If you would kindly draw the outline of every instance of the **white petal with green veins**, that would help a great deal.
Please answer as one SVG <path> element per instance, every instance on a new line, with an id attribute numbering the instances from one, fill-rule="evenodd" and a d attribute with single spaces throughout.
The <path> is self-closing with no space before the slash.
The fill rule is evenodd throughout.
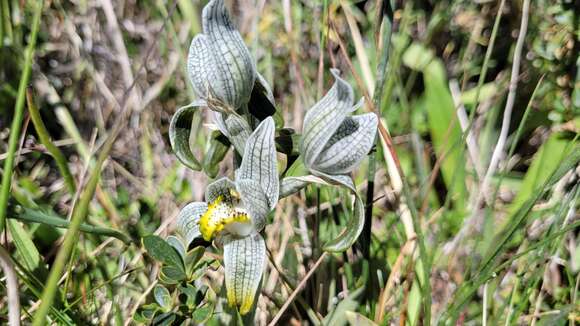
<path id="1" fill-rule="evenodd" d="M 255 230 L 260 231 L 265 226 L 267 214 L 269 213 L 270 209 L 267 197 L 262 188 L 258 182 L 250 179 L 237 180 L 237 189 L 241 198 L 243 206 L 247 210 L 254 225 Z"/>
<path id="2" fill-rule="evenodd" d="M 188 66 L 193 86 L 200 97 L 205 98 L 209 95 L 219 102 L 224 104 L 235 110 L 239 108 L 249 100 L 256 76 L 255 63 L 241 36 L 231 21 L 223 0 L 212 0 L 204 7 L 202 16 L 203 36 L 194 38 L 190 51 Z M 209 89 L 210 94 L 206 94 Z M 207 89 L 204 89 L 205 84 Z"/>
<path id="3" fill-rule="evenodd" d="M 343 231 L 335 238 L 324 245 L 323 248 L 325 251 L 336 252 L 342 252 L 348 249 L 354 244 L 361 233 L 364 227 L 364 204 L 362 200 L 359 195 L 355 193 L 355 198 L 353 206 L 353 214 L 349 220 L 347 225 Z"/>
<path id="4" fill-rule="evenodd" d="M 191 132 L 191 127 L 193 116 L 197 107 L 207 106 L 207 103 L 203 100 L 197 100 L 192 103 L 179 109 L 173 116 L 170 123 L 169 134 L 170 143 L 174 152 L 179 160 L 188 167 L 194 170 L 201 170 L 201 165 L 195 155 L 192 151 L 189 143 Z"/>
<path id="5" fill-rule="evenodd" d="M 214 112 L 214 119 L 217 125 L 220 130 L 230 141 L 238 153 L 243 154 L 247 140 L 251 134 L 251 129 L 247 121 L 242 117 L 235 113 L 225 114 L 218 112 Z"/>
<path id="6" fill-rule="evenodd" d="M 351 171 L 366 157 L 373 145 L 377 129 L 378 120 L 374 112 L 346 118 L 338 129 L 325 146 L 316 161 L 314 162 L 313 169 L 331 174 L 343 174 Z"/>
<path id="7" fill-rule="evenodd" d="M 266 261 L 266 253 L 264 240 L 261 235 L 256 233 L 242 239 L 229 236 L 224 236 L 224 258 L 225 278 L 228 302 L 232 306 L 238 307 L 240 314 L 244 315 L 249 312 L 252 308 L 262 276 Z"/>
<path id="8" fill-rule="evenodd" d="M 274 208 L 278 200 L 279 192 L 279 183 L 277 167 L 276 152 L 274 136 L 275 132 L 275 126 L 272 117 L 268 117 L 260 123 L 260 124 L 248 139 L 246 145 L 241 165 L 236 174 L 236 181 L 248 179 L 253 180 L 258 182 L 267 198 L 270 209 Z"/>
<path id="9" fill-rule="evenodd" d="M 301 150 L 306 167 L 312 167 L 325 145 L 340 126 L 345 118 L 352 108 L 354 95 L 352 88 L 346 81 L 339 77 L 339 72 L 335 69 L 330 69 L 336 81 L 333 86 L 326 95 L 307 112 L 304 119 L 304 124 Z"/>
<path id="10" fill-rule="evenodd" d="M 195 238 L 200 237 L 199 224 L 198 224 L 200 217 L 204 214 L 207 209 L 207 204 L 204 202 L 194 202 L 185 206 L 179 213 L 177 219 L 177 230 L 185 242 L 184 244 L 186 248 Z"/>
<path id="11" fill-rule="evenodd" d="M 228 202 L 232 201 L 231 197 L 233 193 L 231 191 L 236 189 L 235 184 L 229 179 L 227 177 L 223 177 L 209 184 L 206 188 L 205 195 L 205 199 L 208 203 L 216 201 L 219 196 L 221 196 L 223 200 Z"/>

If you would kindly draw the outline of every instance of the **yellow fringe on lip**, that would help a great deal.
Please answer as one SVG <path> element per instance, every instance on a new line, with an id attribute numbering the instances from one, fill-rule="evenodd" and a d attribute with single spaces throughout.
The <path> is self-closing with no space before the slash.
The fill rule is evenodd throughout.
<path id="1" fill-rule="evenodd" d="M 251 221 L 248 215 L 242 212 L 235 211 L 232 206 L 228 203 L 223 202 L 222 196 L 218 196 L 215 201 L 208 204 L 207 211 L 200 217 L 199 224 L 199 230 L 203 237 L 207 241 L 211 241 L 214 235 L 223 230 L 225 225 L 236 222 L 242 223 Z"/>

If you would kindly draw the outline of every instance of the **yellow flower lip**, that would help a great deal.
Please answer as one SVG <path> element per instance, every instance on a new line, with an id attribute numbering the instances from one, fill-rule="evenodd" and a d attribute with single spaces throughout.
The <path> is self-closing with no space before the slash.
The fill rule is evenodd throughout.
<path id="1" fill-rule="evenodd" d="M 245 224 L 250 223 L 250 218 L 246 212 L 236 208 L 231 201 L 225 201 L 221 195 L 212 202 L 208 203 L 208 207 L 205 213 L 199 218 L 199 230 L 205 241 L 211 241 L 215 235 L 223 230 L 226 226 L 238 223 Z"/>

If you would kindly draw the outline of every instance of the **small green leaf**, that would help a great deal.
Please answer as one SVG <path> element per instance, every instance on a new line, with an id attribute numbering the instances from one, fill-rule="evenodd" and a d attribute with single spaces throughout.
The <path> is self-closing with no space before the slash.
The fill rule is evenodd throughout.
<path id="1" fill-rule="evenodd" d="M 184 262 L 185 260 L 186 255 L 185 252 L 186 248 L 185 250 L 183 243 L 176 237 L 172 235 L 167 237 L 166 242 L 171 246 L 178 252 L 181 257 Z"/>
<path id="2" fill-rule="evenodd" d="M 192 318 L 195 323 L 200 324 L 207 322 L 212 315 L 215 307 L 212 303 L 208 303 L 200 307 L 193 311 Z"/>
<path id="3" fill-rule="evenodd" d="M 179 291 L 186 296 L 186 300 L 185 304 L 190 308 L 191 308 L 195 307 L 196 303 L 196 298 L 198 293 L 198 289 L 194 287 L 190 284 L 186 284 L 186 286 L 179 286 Z"/>
<path id="4" fill-rule="evenodd" d="M 205 251 L 205 248 L 201 246 L 198 246 L 187 253 L 185 261 L 186 268 L 188 272 L 188 275 L 192 275 L 195 269 L 194 268 L 203 256 Z"/>
<path id="5" fill-rule="evenodd" d="M 143 238 L 143 244 L 149 255 L 153 258 L 163 263 L 168 266 L 175 267 L 181 270 L 185 274 L 184 264 L 178 252 L 170 245 L 166 241 L 159 237 L 155 235 L 149 235 Z"/>
<path id="6" fill-rule="evenodd" d="M 161 269 L 160 277 L 159 277 L 161 282 L 165 284 L 175 284 L 186 279 L 186 275 L 184 271 L 178 267 L 172 266 L 163 266 Z"/>
<path id="7" fill-rule="evenodd" d="M 167 312 L 158 315 L 154 318 L 151 325 L 158 326 L 168 326 L 173 325 L 174 322 L 176 318 L 175 314 L 171 312 Z"/>
<path id="8" fill-rule="evenodd" d="M 191 280 L 196 280 L 203 276 L 208 268 L 210 264 L 211 263 L 207 261 L 203 261 L 194 266 L 193 271 L 190 277 Z"/>
<path id="9" fill-rule="evenodd" d="M 356 300 L 358 296 L 362 294 L 364 290 L 364 287 L 354 290 L 333 309 L 329 313 L 322 321 L 322 325 L 328 325 L 339 326 L 346 325 L 347 321 L 346 314 L 349 311 L 355 311 L 359 304 Z"/>
<path id="10" fill-rule="evenodd" d="M 40 255 L 38 251 L 33 242 L 28 234 L 20 224 L 16 220 L 9 219 L 7 222 L 8 229 L 15 245 L 18 255 L 22 258 L 23 264 L 28 271 L 33 271 L 39 267 L 40 259 Z"/>
<path id="11" fill-rule="evenodd" d="M 379 326 L 371 320 L 359 313 L 351 311 L 347 311 L 346 310 L 345 315 L 350 325 L 365 326 Z"/>
<path id="12" fill-rule="evenodd" d="M 154 297 L 156 301 L 160 306 L 164 308 L 165 311 L 169 311 L 171 309 L 172 303 L 172 299 L 170 294 L 168 290 L 163 286 L 158 284 L 154 288 L 153 293 L 154 291 Z"/>
<path id="13" fill-rule="evenodd" d="M 299 157 L 295 161 L 288 169 L 286 173 L 287 178 L 288 177 L 295 177 L 304 176 L 310 173 L 309 172 L 308 170 L 305 166 L 303 161 L 304 160 Z"/>
<path id="14" fill-rule="evenodd" d="M 230 142 L 221 132 L 216 130 L 212 132 L 211 136 L 208 140 L 208 147 L 206 153 L 204 157 L 203 166 L 205 173 L 211 178 L 215 178 L 219 170 L 220 163 L 222 162 L 230 146 Z"/>

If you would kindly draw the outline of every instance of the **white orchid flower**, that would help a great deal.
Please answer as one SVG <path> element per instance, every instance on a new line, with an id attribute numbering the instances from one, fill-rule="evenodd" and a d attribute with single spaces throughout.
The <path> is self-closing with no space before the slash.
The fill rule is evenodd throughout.
<path id="1" fill-rule="evenodd" d="M 189 77 L 195 93 L 199 98 L 186 106 L 180 108 L 173 116 L 170 125 L 169 136 L 172 147 L 179 160 L 191 169 L 200 170 L 201 165 L 198 159 L 191 149 L 189 142 L 192 118 L 196 108 L 205 107 L 212 109 L 214 122 L 222 134 L 226 136 L 239 154 L 243 155 L 246 142 L 252 131 L 250 125 L 240 112 L 243 107 L 251 106 L 249 110 L 257 113 L 261 120 L 275 111 L 272 90 L 264 77 L 257 72 L 254 61 L 239 32 L 235 29 L 223 0 L 212 0 L 204 7 L 202 17 L 203 33 L 196 36 L 191 42 L 187 65 Z"/>
<path id="2" fill-rule="evenodd" d="M 188 71 L 193 88 L 197 95 L 206 101 L 213 110 L 224 112 L 232 112 L 248 102 L 250 98 L 256 77 L 256 70 L 255 63 L 241 36 L 230 19 L 229 14 L 223 0 L 212 0 L 203 8 L 202 19 L 203 33 L 196 36 L 191 42 L 188 59 Z"/>
<path id="3" fill-rule="evenodd" d="M 267 117 L 248 138 L 240 167 L 236 172 L 235 182 L 223 177 L 207 186 L 205 197 L 206 202 L 193 202 L 184 207 L 178 217 L 178 232 L 186 248 L 196 238 L 202 237 L 209 242 L 217 237 L 223 242 L 225 277 L 228 301 L 230 305 L 238 307 L 240 314 L 244 315 L 252 309 L 256 293 L 260 283 L 266 260 L 265 242 L 259 232 L 264 228 L 268 214 L 275 206 L 278 200 L 279 185 L 274 138 L 275 128 L 273 118 Z"/>
<path id="4" fill-rule="evenodd" d="M 336 81 L 332 87 L 323 98 L 307 111 L 304 119 L 301 149 L 305 166 L 315 175 L 335 181 L 336 176 L 345 175 L 353 170 L 367 155 L 374 143 L 378 122 L 376 114 L 370 113 L 352 116 L 347 116 L 362 104 L 362 98 L 357 105 L 353 105 L 354 93 L 352 87 L 339 76 L 339 71 L 335 69 L 330 69 Z"/>
<path id="5" fill-rule="evenodd" d="M 332 87 L 319 102 L 307 111 L 304 119 L 300 150 L 304 164 L 312 175 L 297 177 L 287 177 L 282 180 L 280 188 L 280 197 L 284 197 L 296 192 L 310 183 L 329 184 L 335 184 L 346 187 L 354 194 L 353 215 L 344 231 L 336 238 L 325 245 L 325 251 L 343 251 L 349 248 L 356 240 L 364 228 L 364 205 L 356 190 L 355 185 L 349 173 L 354 170 L 367 155 L 373 145 L 377 130 L 378 120 L 374 113 L 348 116 L 362 105 L 362 99 L 355 106 L 353 88 L 339 76 L 339 70 L 331 69 L 335 82 Z"/>

